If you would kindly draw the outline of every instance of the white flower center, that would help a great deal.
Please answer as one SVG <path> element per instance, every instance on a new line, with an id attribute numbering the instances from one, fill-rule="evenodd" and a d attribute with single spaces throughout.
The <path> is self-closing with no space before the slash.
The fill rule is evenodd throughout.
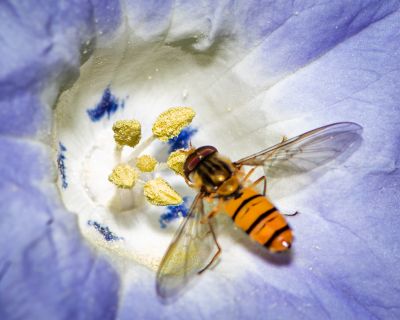
<path id="1" fill-rule="evenodd" d="M 131 258 L 152 269 L 156 269 L 170 241 L 176 225 L 164 229 L 160 227 L 159 218 L 166 208 L 152 206 L 144 201 L 142 186 L 136 186 L 131 190 L 119 190 L 108 180 L 108 176 L 116 165 L 127 160 L 130 152 L 125 146 L 121 154 L 116 148 L 111 124 L 120 119 L 137 119 L 142 125 L 142 138 L 150 137 L 152 123 L 161 112 L 172 106 L 192 106 L 197 112 L 194 125 L 200 129 L 195 139 L 201 144 L 213 144 L 216 136 L 227 145 L 239 139 L 246 127 L 235 127 L 236 108 L 252 100 L 254 94 L 229 67 L 234 64 L 234 57 L 224 51 L 204 53 L 190 51 L 188 46 L 184 48 L 157 43 L 144 43 L 137 39 L 127 41 L 128 35 L 126 31 L 108 47 L 97 49 L 81 68 L 79 79 L 61 95 L 57 104 L 54 131 L 54 145 L 63 159 L 58 183 L 65 206 L 77 215 L 82 234 L 97 246 L 105 248 L 113 253 Z M 144 173 L 149 179 L 161 175 L 183 195 L 193 196 L 194 192 L 184 184 L 183 178 L 167 170 L 159 173 Z M 168 156 L 168 146 L 158 141 L 144 152 L 165 163 Z M 232 115 L 228 124 L 220 125 L 227 113 Z M 65 147 L 60 151 L 59 142 Z M 256 124 L 248 123 L 248 129 Z"/>

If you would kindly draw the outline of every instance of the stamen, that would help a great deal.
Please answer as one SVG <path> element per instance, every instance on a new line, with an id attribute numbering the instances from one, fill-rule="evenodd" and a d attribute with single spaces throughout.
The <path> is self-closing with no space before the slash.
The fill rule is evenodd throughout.
<path id="1" fill-rule="evenodd" d="M 190 124 L 195 115 L 194 109 L 187 107 L 174 107 L 160 114 L 153 125 L 152 131 L 154 136 L 160 140 L 165 142 L 172 138 L 178 136 L 182 129 Z"/>
<path id="2" fill-rule="evenodd" d="M 150 172 L 154 171 L 158 163 L 156 159 L 153 157 L 149 155 L 145 155 L 138 157 L 136 160 L 136 166 L 140 171 L 145 172 Z"/>
<path id="3" fill-rule="evenodd" d="M 166 164 L 159 165 L 156 159 L 149 155 L 138 156 L 156 139 L 166 142 L 179 135 L 185 127 L 190 124 L 195 115 L 194 110 L 188 107 L 174 107 L 160 114 L 153 125 L 152 132 L 154 134 L 139 144 L 141 137 L 141 124 L 136 120 L 122 120 L 115 122 L 113 126 L 114 138 L 118 146 L 122 146 L 127 145 L 135 148 L 126 161 L 132 165 L 135 164 L 138 169 L 143 172 L 153 172 L 157 166 L 161 169 L 166 166 Z M 158 178 L 144 183 L 144 194 L 149 202 L 154 205 L 160 206 L 177 205 L 183 201 L 179 194 L 162 178 Z M 139 180 L 139 172 L 131 167 L 127 164 L 122 164 L 117 166 L 109 177 L 110 181 L 120 188 L 129 189 L 133 187 Z M 187 152 L 183 150 L 179 150 L 170 155 L 167 166 L 178 174 L 183 175 L 184 173 L 183 166 L 187 156 Z M 185 133 L 185 137 L 191 137 Z M 193 134 L 197 130 L 192 130 Z"/>
<path id="4" fill-rule="evenodd" d="M 181 197 L 165 180 L 159 177 L 153 180 L 148 181 L 144 186 L 144 194 L 148 201 L 152 204 L 158 206 L 178 205 L 183 202 Z"/>
<path id="5" fill-rule="evenodd" d="M 169 156 L 167 162 L 168 167 L 176 173 L 182 176 L 184 175 L 184 164 L 188 155 L 188 152 L 184 150 L 179 150 L 172 152 Z"/>
<path id="6" fill-rule="evenodd" d="M 128 161 L 129 162 L 131 161 L 140 155 L 156 138 L 155 136 L 150 136 L 150 137 L 141 142 L 133 151 L 129 156 Z"/>
<path id="7" fill-rule="evenodd" d="M 117 144 L 122 145 L 130 146 L 131 147 L 135 147 L 139 142 L 141 138 L 141 125 L 139 121 L 135 120 L 120 120 L 115 122 L 112 128 L 114 132 L 114 138 Z"/>
<path id="8" fill-rule="evenodd" d="M 136 183 L 138 179 L 139 173 L 136 169 L 131 167 L 125 164 L 121 164 L 119 165 L 113 169 L 112 173 L 109 175 L 108 180 L 113 183 L 119 188 L 126 189 L 131 189 Z"/>

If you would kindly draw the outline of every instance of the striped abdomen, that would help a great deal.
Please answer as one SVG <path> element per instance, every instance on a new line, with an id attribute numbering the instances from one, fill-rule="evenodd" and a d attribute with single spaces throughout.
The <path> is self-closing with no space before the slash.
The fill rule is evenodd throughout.
<path id="1" fill-rule="evenodd" d="M 284 251 L 289 249 L 293 240 L 292 232 L 285 219 L 268 199 L 250 188 L 244 188 L 239 197 L 232 199 L 226 200 L 225 205 L 225 209 L 228 215 L 231 216 L 236 225 L 242 229 L 254 240 L 263 245 L 273 252 L 277 252 Z"/>

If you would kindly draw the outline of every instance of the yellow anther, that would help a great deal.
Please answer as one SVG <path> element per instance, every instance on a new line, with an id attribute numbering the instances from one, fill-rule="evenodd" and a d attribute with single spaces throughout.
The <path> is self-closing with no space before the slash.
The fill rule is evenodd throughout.
<path id="1" fill-rule="evenodd" d="M 176 173 L 180 175 L 184 176 L 184 164 L 188 155 L 188 152 L 182 149 L 181 150 L 177 150 L 171 153 L 168 158 L 167 163 L 168 167 Z"/>
<path id="2" fill-rule="evenodd" d="M 167 141 L 172 138 L 178 136 L 182 129 L 190 124 L 195 115 L 194 109 L 187 107 L 173 107 L 164 112 L 159 115 L 154 124 L 152 128 L 153 135 L 162 141 Z"/>
<path id="3" fill-rule="evenodd" d="M 177 205 L 183 202 L 181 197 L 164 179 L 160 178 L 156 178 L 147 182 L 144 187 L 144 194 L 149 202 L 154 205 L 159 206 Z"/>
<path id="4" fill-rule="evenodd" d="M 131 167 L 125 164 L 121 164 L 119 165 L 113 169 L 112 173 L 108 176 L 109 181 L 113 183 L 119 188 L 127 189 L 131 189 L 135 184 L 138 178 L 139 174 L 139 173 L 136 169 Z"/>
<path id="5" fill-rule="evenodd" d="M 122 145 L 126 145 L 132 147 L 136 146 L 139 142 L 141 138 L 141 124 L 136 120 L 120 120 L 113 123 L 114 138 L 117 144 Z"/>
<path id="6" fill-rule="evenodd" d="M 156 159 L 153 157 L 149 155 L 145 155 L 138 157 L 136 160 L 136 166 L 140 171 L 145 172 L 153 172 L 156 167 L 158 163 Z"/>

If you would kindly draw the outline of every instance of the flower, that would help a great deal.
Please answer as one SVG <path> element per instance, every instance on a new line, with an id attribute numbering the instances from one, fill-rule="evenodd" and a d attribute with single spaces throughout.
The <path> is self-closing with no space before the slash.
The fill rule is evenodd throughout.
<path id="1" fill-rule="evenodd" d="M 172 318 L 399 318 L 397 289 L 400 284 L 397 269 L 399 258 L 398 206 L 399 112 L 399 5 L 396 1 L 376 2 L 285 3 L 248 1 L 238 2 L 196 2 L 142 1 L 111 2 L 93 1 L 86 3 L 70 1 L 43 5 L 5 2 L 0 3 L 1 29 L 0 175 L 2 251 L 0 255 L 1 319 L 64 319 L 73 317 L 91 319 Z M 112 149 L 112 122 L 132 114 L 146 127 L 166 106 L 193 105 L 197 113 L 193 145 L 211 144 L 234 160 L 265 148 L 286 136 L 291 137 L 313 128 L 336 121 L 354 121 L 364 126 L 363 143 L 345 162 L 329 164 L 298 188 L 293 177 L 268 183 L 269 195 L 278 207 L 289 212 L 297 210 L 301 213 L 288 219 L 296 233 L 293 255 L 288 261 L 269 255 L 231 227 L 221 216 L 221 223 L 226 227 L 218 233 L 223 251 L 219 264 L 204 273 L 173 305 L 164 305 L 157 300 L 154 285 L 156 261 L 151 258 L 161 256 L 172 236 L 172 226 L 161 230 L 157 224 L 161 213 L 144 205 L 132 189 L 110 194 L 108 178 L 116 158 L 129 156 Z M 84 239 L 95 239 L 85 234 L 98 232 L 86 223 L 88 219 L 99 222 L 124 240 L 92 249 Z M 106 87 L 124 106 L 95 122 L 86 113 L 100 102 Z M 65 176 L 67 183 L 60 196 L 54 182 L 59 144 L 65 146 L 61 178 L 57 183 L 61 187 Z M 152 151 L 169 156 L 160 141 Z M 54 125 L 54 143 L 49 143 L 49 131 Z M 170 185 L 183 183 L 179 175 Z M 119 242 L 132 243 L 129 251 Z M 56 104 L 55 118 L 50 113 Z"/>

